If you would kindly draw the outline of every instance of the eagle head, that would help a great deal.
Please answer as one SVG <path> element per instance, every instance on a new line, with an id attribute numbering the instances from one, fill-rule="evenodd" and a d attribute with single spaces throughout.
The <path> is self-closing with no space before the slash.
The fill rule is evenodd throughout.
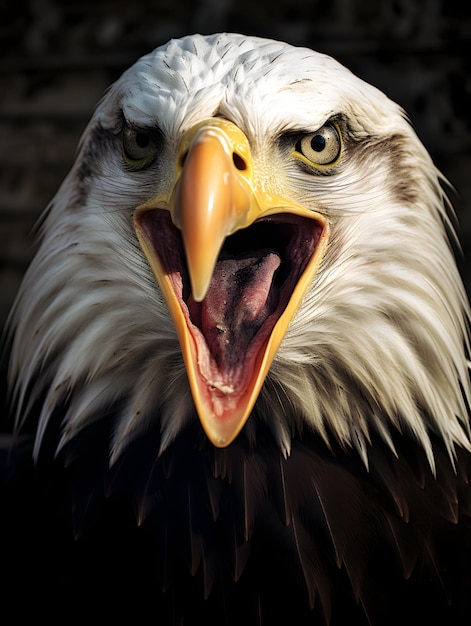
<path id="1" fill-rule="evenodd" d="M 109 444 L 111 461 L 151 425 L 158 427 L 163 452 L 187 425 L 198 420 L 214 447 L 226 447 L 242 436 L 255 446 L 259 424 L 265 423 L 284 456 L 289 455 L 293 438 L 307 431 L 357 450 L 367 464 L 370 435 L 375 432 L 394 450 L 392 431 L 406 432 L 421 445 L 433 467 L 431 432 L 441 437 L 452 459 L 456 445 L 469 449 L 467 335 L 468 305 L 449 241 L 452 229 L 439 173 L 399 107 L 327 55 L 279 42 L 231 33 L 175 39 L 139 60 L 105 93 L 83 135 L 75 163 L 41 221 L 39 249 L 24 279 L 10 318 L 11 336 L 10 382 L 20 430 L 36 406 L 40 408 L 35 428 L 35 456 L 39 454 L 54 415 L 61 414 L 58 450 L 103 415 L 114 415 Z"/>

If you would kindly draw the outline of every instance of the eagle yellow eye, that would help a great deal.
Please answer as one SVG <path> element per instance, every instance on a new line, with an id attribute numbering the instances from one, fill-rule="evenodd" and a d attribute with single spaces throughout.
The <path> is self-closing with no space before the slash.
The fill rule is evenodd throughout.
<path id="1" fill-rule="evenodd" d="M 157 145 L 151 134 L 144 131 L 135 129 L 129 126 L 125 126 L 122 137 L 123 152 L 126 160 L 130 165 L 137 166 L 144 166 L 150 161 L 157 151 Z"/>
<path id="2" fill-rule="evenodd" d="M 315 132 L 303 136 L 296 144 L 294 155 L 302 160 L 309 165 L 320 166 L 330 166 L 335 165 L 340 156 L 342 146 L 341 141 L 340 132 L 336 124 L 332 123 L 328 123 Z"/>

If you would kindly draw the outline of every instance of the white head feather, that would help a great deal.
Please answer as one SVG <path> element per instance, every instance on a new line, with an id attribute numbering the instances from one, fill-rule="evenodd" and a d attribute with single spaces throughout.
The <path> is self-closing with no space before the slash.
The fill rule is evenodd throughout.
<path id="1" fill-rule="evenodd" d="M 467 407 L 470 394 L 466 356 L 468 305 L 447 237 L 451 230 L 438 172 L 398 106 L 329 57 L 282 43 L 238 35 L 193 36 L 171 42 L 139 60 L 113 85 L 99 105 L 82 138 L 76 162 L 50 206 L 42 226 L 40 248 L 22 283 L 10 320 L 13 331 L 10 378 L 15 393 L 19 428 L 35 402 L 43 402 L 35 441 L 37 454 L 55 408 L 66 405 L 61 445 L 112 406 L 116 412 L 112 457 L 152 419 L 160 420 L 163 449 L 189 420 L 196 419 L 177 337 L 156 281 L 139 247 L 132 226 L 133 209 L 172 182 L 177 144 L 184 130 L 218 113 L 237 124 L 247 135 L 253 151 L 256 175 L 273 179 L 287 197 L 327 215 L 333 232 L 326 257 L 285 336 L 245 432 L 254 438 L 257 419 L 267 419 L 285 454 L 289 452 L 291 435 L 306 425 L 326 438 L 333 435 L 346 445 L 356 445 L 367 463 L 366 443 L 372 430 L 379 431 L 392 448 L 391 429 L 407 430 L 420 442 L 434 466 L 429 431 L 439 433 L 453 458 L 454 445 L 469 447 Z M 335 115 L 345 123 L 343 160 L 330 176 L 314 176 L 294 168 L 276 147 L 274 139 L 283 133 L 317 129 Z M 158 126 L 164 138 L 159 171 L 133 172 L 122 166 L 120 137 L 124 117 L 130 124 Z"/>

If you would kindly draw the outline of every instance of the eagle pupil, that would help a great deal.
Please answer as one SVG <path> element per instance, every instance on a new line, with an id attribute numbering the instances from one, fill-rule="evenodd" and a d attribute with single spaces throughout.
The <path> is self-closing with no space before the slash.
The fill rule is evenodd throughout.
<path id="1" fill-rule="evenodd" d="M 319 152 L 323 151 L 324 150 L 326 145 L 326 141 L 324 137 L 323 136 L 319 134 L 314 136 L 311 141 L 311 147 L 314 151 Z"/>
<path id="2" fill-rule="evenodd" d="M 149 144 L 150 140 L 148 136 L 142 133 L 138 133 L 137 135 L 136 133 L 136 144 L 141 148 L 145 148 L 149 146 Z"/>

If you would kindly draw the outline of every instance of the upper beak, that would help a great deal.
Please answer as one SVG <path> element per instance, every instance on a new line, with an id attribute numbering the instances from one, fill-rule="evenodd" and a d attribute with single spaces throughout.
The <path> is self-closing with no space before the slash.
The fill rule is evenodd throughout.
<path id="1" fill-rule="evenodd" d="M 202 301 L 208 289 L 219 252 L 226 237 L 253 222 L 260 213 L 260 209 L 254 201 L 249 144 L 243 133 L 233 124 L 215 117 L 211 122 L 193 130 L 183 143 L 186 152 L 186 143 L 190 142 L 181 175 L 175 188 L 171 211 L 174 224 L 181 230 L 191 283 L 193 296 L 196 301 Z"/>
<path id="2" fill-rule="evenodd" d="M 171 190 L 136 208 L 134 218 L 137 237 L 158 281 L 174 321 L 180 342 L 195 405 L 204 430 L 213 444 L 220 447 L 229 445 L 241 430 L 252 410 L 279 345 L 308 285 L 311 281 L 323 256 L 328 236 L 328 224 L 323 216 L 292 201 L 269 193 L 255 182 L 249 141 L 239 128 L 227 120 L 214 118 L 198 125 L 187 133 L 182 140 L 177 161 L 175 180 Z M 222 246 L 228 236 L 251 225 L 257 220 L 280 213 L 289 213 L 313 220 L 320 233 L 315 249 L 296 285 L 288 304 L 253 360 L 253 371 L 245 375 L 244 384 L 236 391 L 213 384 L 204 371 L 202 362 L 211 357 L 196 331 L 181 293 L 181 277 L 177 280 L 169 262 L 164 260 L 155 234 L 156 224 L 151 215 L 163 211 L 169 211 L 173 223 L 180 231 L 191 288 L 191 294 L 195 302 L 202 302 L 207 295 Z"/>

